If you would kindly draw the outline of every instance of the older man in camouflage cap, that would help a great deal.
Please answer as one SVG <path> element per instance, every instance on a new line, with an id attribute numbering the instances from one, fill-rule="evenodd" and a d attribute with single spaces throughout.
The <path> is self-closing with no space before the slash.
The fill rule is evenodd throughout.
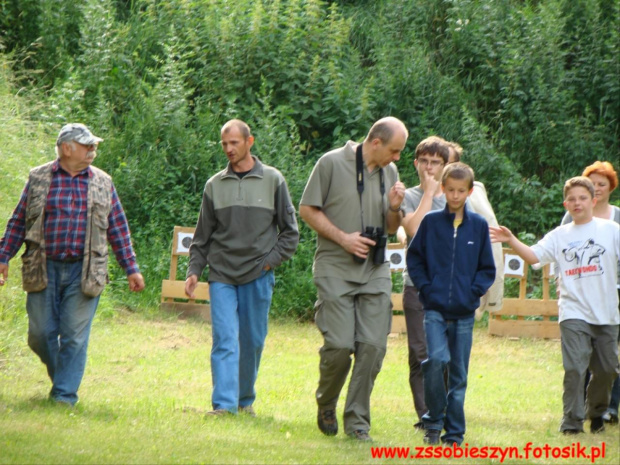
<path id="1" fill-rule="evenodd" d="M 60 131 L 56 144 L 57 159 L 32 169 L 18 204 L 9 220 L 5 234 L 0 243 L 0 286 L 8 277 L 9 262 L 25 241 L 26 249 L 22 257 L 22 278 L 24 290 L 28 293 L 26 306 L 29 318 L 28 344 L 46 366 L 53 385 L 48 398 L 52 401 L 73 406 L 78 400 L 77 392 L 83 376 L 91 325 L 101 293 L 107 282 L 108 241 L 112 247 L 118 262 L 127 274 L 130 290 L 138 292 L 144 289 L 144 280 L 138 269 L 126 217 L 110 176 L 91 165 L 96 155 L 97 146 L 102 139 L 93 135 L 84 124 L 66 124 Z"/>

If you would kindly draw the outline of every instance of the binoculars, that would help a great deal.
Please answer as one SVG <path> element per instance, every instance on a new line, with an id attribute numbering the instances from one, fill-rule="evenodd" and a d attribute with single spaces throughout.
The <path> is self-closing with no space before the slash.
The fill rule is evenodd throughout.
<path id="1" fill-rule="evenodd" d="M 372 257 L 373 264 L 378 265 L 385 262 L 385 250 L 388 236 L 384 233 L 384 229 L 381 227 L 377 227 L 367 226 L 360 236 L 365 237 L 375 241 L 375 245 L 370 250 L 368 255 Z M 354 261 L 361 264 L 365 262 L 365 259 L 361 258 L 356 255 L 353 255 Z"/>

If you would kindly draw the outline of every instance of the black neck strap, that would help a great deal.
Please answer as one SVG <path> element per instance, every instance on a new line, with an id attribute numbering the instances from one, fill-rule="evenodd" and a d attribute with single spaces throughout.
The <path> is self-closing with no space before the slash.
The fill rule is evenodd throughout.
<path id="1" fill-rule="evenodd" d="M 356 152 L 356 181 L 360 204 L 361 226 L 361 231 L 365 232 L 364 223 L 364 214 L 362 200 L 362 196 L 364 189 L 364 165 L 362 149 L 363 144 L 360 143 L 357 147 Z M 383 207 L 383 203 L 385 192 L 385 186 L 383 176 L 383 169 L 379 168 L 380 183 L 379 188 L 380 192 L 382 220 L 383 226 L 385 229 L 385 212 Z"/>

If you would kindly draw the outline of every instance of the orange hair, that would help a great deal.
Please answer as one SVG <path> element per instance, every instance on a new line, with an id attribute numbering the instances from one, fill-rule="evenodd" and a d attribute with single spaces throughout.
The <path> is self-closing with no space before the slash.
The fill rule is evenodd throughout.
<path id="1" fill-rule="evenodd" d="M 604 161 L 597 161 L 585 168 L 582 175 L 588 177 L 593 173 L 598 174 L 604 176 L 609 180 L 610 184 L 610 192 L 614 190 L 618 185 L 618 177 L 616 172 L 610 162 Z"/>

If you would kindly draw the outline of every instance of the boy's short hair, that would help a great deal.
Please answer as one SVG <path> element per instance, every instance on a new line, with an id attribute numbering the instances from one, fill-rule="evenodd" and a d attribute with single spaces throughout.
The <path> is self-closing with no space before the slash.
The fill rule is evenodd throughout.
<path id="1" fill-rule="evenodd" d="M 448 141 L 447 143 L 450 150 L 454 151 L 455 157 L 454 163 L 455 162 L 459 162 L 461 159 L 463 151 L 463 149 L 461 145 L 457 143 L 452 141 Z"/>
<path id="2" fill-rule="evenodd" d="M 572 188 L 579 187 L 583 187 L 587 189 L 590 193 L 593 199 L 595 195 L 594 186 L 592 182 L 588 177 L 582 176 L 579 176 L 568 179 L 565 183 L 563 190 L 563 196 L 565 200 L 568 194 L 568 193 Z"/>
<path id="3" fill-rule="evenodd" d="M 582 175 L 589 178 L 591 174 L 598 174 L 605 177 L 609 180 L 610 184 L 610 192 L 614 190 L 618 185 L 618 176 L 611 163 L 606 161 L 597 161 L 585 168 Z"/>
<path id="4" fill-rule="evenodd" d="M 472 189 L 474 184 L 474 172 L 472 168 L 468 165 L 464 163 L 460 162 L 457 162 L 446 165 L 443 171 L 441 182 L 443 187 L 445 186 L 447 179 L 450 178 L 458 180 L 467 180 L 469 185 L 469 189 Z"/>
<path id="5" fill-rule="evenodd" d="M 442 138 L 438 136 L 430 136 L 420 142 L 417 146 L 415 152 L 415 159 L 417 159 L 422 155 L 439 155 L 443 160 L 446 165 L 448 162 L 450 153 L 448 143 Z"/>

